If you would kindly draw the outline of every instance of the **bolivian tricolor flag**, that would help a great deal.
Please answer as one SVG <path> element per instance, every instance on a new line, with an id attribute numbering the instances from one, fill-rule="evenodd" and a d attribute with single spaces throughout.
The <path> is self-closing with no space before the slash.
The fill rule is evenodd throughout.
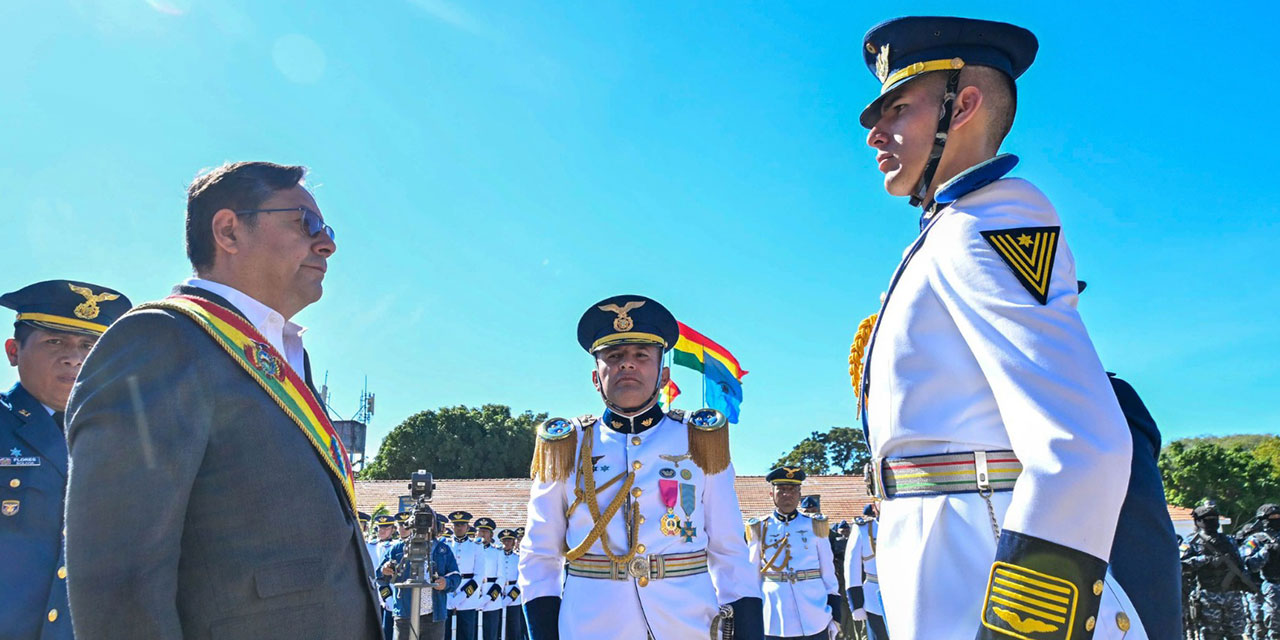
<path id="1" fill-rule="evenodd" d="M 661 389 L 661 403 L 669 410 L 674 399 L 682 393 L 680 389 L 673 380 L 669 380 L 667 384 Z"/>
<path id="2" fill-rule="evenodd" d="M 725 348 L 683 323 L 679 323 L 679 338 L 673 350 L 673 363 L 699 371 L 704 375 L 704 394 L 707 405 L 722 411 L 731 423 L 737 423 L 738 409 L 742 399 L 741 378 L 747 374 L 733 355 Z"/>

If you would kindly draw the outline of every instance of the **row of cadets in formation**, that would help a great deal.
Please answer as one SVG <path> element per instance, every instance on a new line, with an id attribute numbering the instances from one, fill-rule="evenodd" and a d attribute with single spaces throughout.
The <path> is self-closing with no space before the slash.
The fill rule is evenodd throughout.
<path id="1" fill-rule="evenodd" d="M 437 512 L 437 533 L 445 536 L 437 540 L 437 549 L 448 550 L 447 554 L 432 552 L 440 578 L 445 581 L 445 587 L 428 609 L 424 598 L 422 612 L 431 611 L 443 624 L 444 637 L 452 637 L 451 630 L 456 624 L 460 639 L 477 637 L 477 629 L 483 627 L 486 640 L 501 637 L 510 640 L 520 640 L 525 637 L 525 626 L 521 606 L 523 602 L 518 584 L 518 550 L 525 528 L 503 529 L 497 532 L 498 544 L 493 543 L 495 524 L 490 518 L 477 518 L 473 529 L 471 513 L 456 510 L 447 517 Z M 382 567 L 394 562 L 397 567 L 403 554 L 403 540 L 409 536 L 412 514 L 408 512 L 371 517 L 361 511 L 359 518 L 366 528 L 371 521 L 376 531 L 377 539 L 367 543 L 373 566 Z M 397 580 L 380 571 L 379 584 L 385 609 L 397 623 L 408 613 L 407 596 L 390 586 Z M 484 625 L 479 624 L 479 614 L 484 615 Z M 451 523 L 452 527 L 446 530 L 445 523 Z M 394 538 L 397 528 L 400 539 Z M 496 635 L 505 628 L 505 635 Z M 401 574 L 408 568 L 401 566 Z"/>
<path id="2" fill-rule="evenodd" d="M 68 452 L 64 432 L 64 411 L 81 364 L 102 333 L 132 306 L 128 298 L 116 291 L 94 284 L 63 279 L 36 283 L 0 296 L 0 305 L 16 311 L 13 337 L 4 341 L 9 365 L 18 368 L 18 382 L 7 392 L 0 395 L 0 549 L 4 549 L 4 571 L 0 571 L 0 636 L 19 638 L 71 639 L 72 621 L 68 613 L 67 571 L 64 547 L 64 499 L 68 470 Z"/>
<path id="3" fill-rule="evenodd" d="M 479 628 L 483 628 L 485 640 L 496 640 L 500 637 L 516 639 L 525 637 L 522 610 L 523 599 L 518 582 L 518 558 L 516 547 L 519 538 L 518 530 L 504 529 L 499 532 L 500 544 L 493 543 L 496 524 L 491 518 L 483 517 L 474 519 L 475 540 L 467 536 L 472 526 L 472 515 L 465 511 L 454 511 L 447 516 L 453 527 L 453 534 L 446 542 L 455 555 L 461 579 L 459 585 L 449 594 L 445 638 L 451 638 L 452 628 L 457 627 L 457 640 L 477 640 Z M 506 636 L 502 635 L 505 611 Z"/>

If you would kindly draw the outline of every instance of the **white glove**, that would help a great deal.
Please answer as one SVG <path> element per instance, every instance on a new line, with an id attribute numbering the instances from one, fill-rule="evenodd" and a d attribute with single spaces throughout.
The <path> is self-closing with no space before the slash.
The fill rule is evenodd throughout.
<path id="1" fill-rule="evenodd" d="M 828 637 L 829 640 L 838 640 L 840 633 L 840 628 L 833 619 L 827 627 Z"/>
<path id="2" fill-rule="evenodd" d="M 853 620 L 862 621 L 866 621 L 867 617 L 865 609 L 860 608 L 852 610 L 852 616 Z"/>

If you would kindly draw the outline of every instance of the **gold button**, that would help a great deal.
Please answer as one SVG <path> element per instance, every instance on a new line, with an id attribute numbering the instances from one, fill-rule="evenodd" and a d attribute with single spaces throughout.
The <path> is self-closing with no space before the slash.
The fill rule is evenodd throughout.
<path id="1" fill-rule="evenodd" d="M 637 579 L 637 585 L 640 587 L 646 587 L 649 582 L 649 578 L 646 576 L 642 576 Z"/>
<path id="2" fill-rule="evenodd" d="M 61 579 L 65 579 L 67 575 L 67 571 L 65 566 L 58 568 L 57 577 Z"/>
<path id="3" fill-rule="evenodd" d="M 643 466 L 641 462 L 639 461 L 634 461 L 632 465 L 633 469 L 638 470 Z"/>
<path id="4" fill-rule="evenodd" d="M 634 445 L 640 445 L 641 443 L 641 438 L 638 436 L 634 436 L 630 442 Z"/>
<path id="5" fill-rule="evenodd" d="M 49 622 L 53 622 L 57 620 L 58 616 L 58 612 L 56 609 L 52 609 L 48 614 L 48 618 Z"/>
<path id="6" fill-rule="evenodd" d="M 646 552 L 646 547 L 644 544 L 640 544 L 638 545 L 637 546 L 637 552 L 642 554 Z"/>
<path id="7" fill-rule="evenodd" d="M 1116 615 L 1116 624 L 1120 631 L 1127 632 L 1130 628 L 1130 621 L 1127 615 L 1123 612 L 1118 612 Z"/>
<path id="8" fill-rule="evenodd" d="M 9 483 L 9 486 L 13 488 L 17 488 L 21 485 L 21 481 L 17 478 L 13 478 Z"/>
<path id="9" fill-rule="evenodd" d="M 636 498 L 640 497 L 643 494 L 642 489 L 638 488 L 633 488 L 631 492 L 632 496 Z"/>
<path id="10" fill-rule="evenodd" d="M 1096 596 L 1100 596 L 1103 591 L 1103 583 L 1100 579 L 1093 584 L 1093 594 Z"/>
<path id="11" fill-rule="evenodd" d="M 1085 627 L 1086 631 L 1092 631 L 1095 626 L 1095 617 L 1091 616 L 1086 620 Z"/>
<path id="12" fill-rule="evenodd" d="M 644 524 L 645 520 L 646 520 L 644 516 L 640 515 L 639 517 L 638 515 L 638 523 L 640 524 Z"/>

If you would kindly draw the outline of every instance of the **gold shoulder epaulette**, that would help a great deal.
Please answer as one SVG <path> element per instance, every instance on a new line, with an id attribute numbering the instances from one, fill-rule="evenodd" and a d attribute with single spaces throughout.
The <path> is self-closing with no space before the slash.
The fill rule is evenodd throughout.
<path id="1" fill-rule="evenodd" d="M 723 472 L 730 465 L 730 454 L 728 422 L 724 415 L 715 409 L 705 408 L 691 412 L 685 421 L 688 430 L 689 446 L 689 453 L 693 461 L 708 475 Z"/>
<path id="2" fill-rule="evenodd" d="M 830 522 L 823 514 L 818 514 L 811 516 L 813 523 L 813 530 L 816 535 L 824 537 L 828 536 L 830 529 Z"/>
<path id="3" fill-rule="evenodd" d="M 752 517 L 746 523 L 746 527 L 745 531 L 746 541 L 749 543 L 762 537 L 761 529 L 762 521 L 760 518 Z"/>
<path id="4" fill-rule="evenodd" d="M 537 426 L 537 436 L 530 471 L 530 478 L 542 482 L 567 480 L 573 470 L 578 442 L 577 431 L 572 422 L 562 418 L 552 418 Z"/>

